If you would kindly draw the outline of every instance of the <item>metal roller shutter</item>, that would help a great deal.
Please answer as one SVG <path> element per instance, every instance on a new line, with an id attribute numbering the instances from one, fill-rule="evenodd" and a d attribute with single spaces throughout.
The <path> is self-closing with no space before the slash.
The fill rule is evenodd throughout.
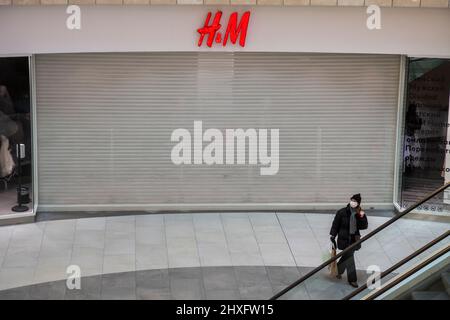
<path id="1" fill-rule="evenodd" d="M 345 203 L 351 194 L 361 191 L 364 203 L 374 205 L 392 204 L 395 133 L 400 57 L 389 55 L 207 52 L 203 53 L 135 53 L 49 54 L 36 56 L 39 210 L 173 210 L 318 208 L 325 206 Z M 278 128 L 280 133 L 278 175 L 260 176 L 260 165 L 174 165 L 171 160 L 171 150 L 176 143 L 171 141 L 172 130 L 186 127 L 192 134 L 194 120 L 203 120 L 203 129 Z"/>

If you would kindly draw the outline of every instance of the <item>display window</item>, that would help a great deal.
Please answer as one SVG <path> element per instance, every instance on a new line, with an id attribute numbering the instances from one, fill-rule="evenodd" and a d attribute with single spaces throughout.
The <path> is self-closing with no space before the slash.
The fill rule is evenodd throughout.
<path id="1" fill-rule="evenodd" d="M 31 107 L 29 57 L 2 57 L 0 60 L 0 215 L 7 215 L 21 213 L 31 213 L 33 209 L 32 200 L 32 150 Z"/>
<path id="2" fill-rule="evenodd" d="M 405 112 L 404 116 L 401 183 L 401 205 L 405 209 L 433 190 L 450 181 L 450 139 L 449 118 L 450 60 L 442 59 L 418 58 L 410 58 L 408 64 L 407 95 L 405 103 Z M 442 193 L 440 198 L 434 198 L 434 202 L 421 206 L 419 210 L 427 213 L 450 214 L 450 194 Z"/>

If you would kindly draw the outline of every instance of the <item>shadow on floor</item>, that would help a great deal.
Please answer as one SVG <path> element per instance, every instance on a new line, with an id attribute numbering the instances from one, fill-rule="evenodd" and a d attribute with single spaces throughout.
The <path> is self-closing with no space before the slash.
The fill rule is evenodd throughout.
<path id="1" fill-rule="evenodd" d="M 311 270 L 313 268 L 299 267 L 259 266 L 225 266 L 221 267 L 203 267 L 181 268 L 148 270 L 91 276 L 81 278 L 81 289 L 67 290 L 66 280 L 55 281 L 0 291 L 0 300 L 15 299 L 35 299 L 39 300 L 54 299 L 79 300 L 83 299 L 92 300 L 127 299 L 136 300 L 146 299 L 157 300 L 163 299 L 226 300 L 239 300 L 243 299 L 260 300 L 268 299 Z M 317 274 L 301 286 L 291 291 L 283 298 L 294 299 L 340 299 L 354 290 L 347 283 L 345 275 L 341 281 L 331 277 L 325 272 Z M 366 273 L 358 270 L 359 284 L 364 283 L 367 277 Z"/>

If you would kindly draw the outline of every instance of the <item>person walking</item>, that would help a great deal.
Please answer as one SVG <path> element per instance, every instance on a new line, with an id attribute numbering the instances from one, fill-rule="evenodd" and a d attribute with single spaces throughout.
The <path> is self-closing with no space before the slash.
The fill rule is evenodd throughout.
<path id="1" fill-rule="evenodd" d="M 336 248 L 336 236 L 337 238 L 337 248 L 340 250 L 344 250 L 351 245 L 360 239 L 360 230 L 368 229 L 368 221 L 364 211 L 361 209 L 361 196 L 359 193 L 352 196 L 347 206 L 337 211 L 332 224 L 330 232 L 330 239 Z M 358 286 L 356 268 L 354 258 L 354 252 L 360 249 L 362 245 L 357 245 L 356 247 L 342 255 L 337 264 L 338 274 L 335 276 L 339 279 L 343 278 L 342 275 L 347 269 L 347 280 L 351 286 L 357 288 Z"/>

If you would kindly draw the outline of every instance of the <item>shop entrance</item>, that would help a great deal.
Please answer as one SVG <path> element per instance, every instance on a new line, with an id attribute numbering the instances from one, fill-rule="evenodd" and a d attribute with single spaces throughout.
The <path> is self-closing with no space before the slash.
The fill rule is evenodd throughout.
<path id="1" fill-rule="evenodd" d="M 417 59 L 411 58 L 408 65 L 408 94 L 406 104 L 406 111 L 403 140 L 403 169 L 401 189 L 402 208 L 406 208 L 422 197 L 450 180 L 450 164 L 449 143 L 450 137 L 449 118 L 450 60 L 421 58 Z M 450 214 L 450 198 L 445 201 L 446 195 L 442 193 L 440 198 L 435 198 L 419 210 L 429 213 Z"/>
<path id="2" fill-rule="evenodd" d="M 32 158 L 30 82 L 29 61 L 29 57 L 5 57 L 0 59 L 0 216 L 11 215 L 21 213 L 29 213 L 33 211 L 32 198 Z"/>
<path id="3" fill-rule="evenodd" d="M 110 211 L 249 210 L 334 209 L 348 200 L 350 194 L 363 193 L 367 208 L 392 209 L 400 55 L 387 55 L 243 52 L 144 52 L 140 53 L 85 53 L 36 55 L 36 116 L 38 153 L 39 211 Z M 193 138 L 198 148 L 189 143 L 193 163 L 172 161 L 172 150 L 177 142 L 170 140 L 175 129 L 192 127 L 199 120 L 204 128 L 213 128 L 225 133 L 227 129 L 240 129 L 244 132 L 279 132 L 279 149 L 270 146 L 272 139 L 267 134 L 267 151 L 278 151 L 276 174 L 262 176 L 260 166 L 248 161 L 239 161 L 237 150 L 233 158 L 211 165 L 202 165 L 202 155 L 195 157 L 194 151 L 206 149 L 211 141 Z M 254 153 L 245 142 L 245 155 Z"/>

